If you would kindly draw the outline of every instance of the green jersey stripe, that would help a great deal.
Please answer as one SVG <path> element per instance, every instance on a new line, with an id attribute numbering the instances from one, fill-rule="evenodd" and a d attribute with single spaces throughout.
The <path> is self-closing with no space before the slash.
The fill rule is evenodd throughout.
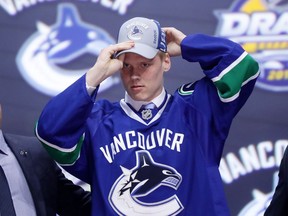
<path id="1" fill-rule="evenodd" d="M 238 96 L 242 86 L 254 79 L 256 79 L 259 73 L 259 68 L 257 63 L 253 59 L 250 55 L 245 55 L 245 56 L 240 62 L 237 58 L 237 64 L 232 63 L 234 67 L 231 68 L 227 67 L 231 70 L 226 70 L 225 73 L 220 73 L 223 75 L 217 77 L 213 79 L 214 83 L 217 87 L 219 96 L 222 101 L 227 102 L 235 100 Z M 241 71 L 246 71 L 246 73 L 241 73 Z"/>
<path id="2" fill-rule="evenodd" d="M 79 140 L 78 143 L 71 148 L 62 148 L 54 144 L 48 142 L 44 139 L 40 137 L 38 133 L 37 127 L 38 121 L 35 128 L 35 132 L 37 137 L 43 145 L 44 147 L 48 152 L 59 164 L 64 165 L 73 165 L 78 158 L 79 158 L 81 147 L 82 146 L 85 135 L 85 134 L 82 135 Z"/>
<path id="3" fill-rule="evenodd" d="M 72 152 L 63 152 L 53 148 L 49 146 L 44 143 L 43 142 L 44 147 L 48 152 L 55 160 L 56 161 L 61 165 L 66 166 L 73 165 L 79 157 L 81 148 L 83 141 L 81 136 L 81 140 L 77 143 L 75 150 Z"/>

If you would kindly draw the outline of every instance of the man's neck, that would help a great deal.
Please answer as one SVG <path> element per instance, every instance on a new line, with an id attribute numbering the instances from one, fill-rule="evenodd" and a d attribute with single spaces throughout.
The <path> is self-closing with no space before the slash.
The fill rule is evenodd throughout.
<path id="1" fill-rule="evenodd" d="M 125 92 L 125 99 L 124 99 L 126 103 L 130 104 L 134 109 L 138 111 L 141 107 L 141 106 L 146 104 L 150 102 L 152 102 L 158 107 L 160 106 L 165 98 L 166 92 L 164 88 L 163 88 L 160 94 L 161 95 L 159 95 L 151 101 L 137 101 L 133 99 L 129 96 L 127 92 Z"/>

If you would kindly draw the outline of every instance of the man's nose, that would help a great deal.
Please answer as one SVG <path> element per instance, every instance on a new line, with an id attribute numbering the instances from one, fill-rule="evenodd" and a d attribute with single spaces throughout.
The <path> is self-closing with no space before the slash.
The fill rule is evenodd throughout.
<path id="1" fill-rule="evenodd" d="M 133 76 L 139 76 L 141 71 L 139 71 L 141 70 L 136 67 L 131 67 L 129 70 L 131 78 Z"/>
<path id="2" fill-rule="evenodd" d="M 134 68 L 130 71 L 130 75 L 131 79 L 139 79 L 140 77 L 140 70 L 138 70 Z"/>

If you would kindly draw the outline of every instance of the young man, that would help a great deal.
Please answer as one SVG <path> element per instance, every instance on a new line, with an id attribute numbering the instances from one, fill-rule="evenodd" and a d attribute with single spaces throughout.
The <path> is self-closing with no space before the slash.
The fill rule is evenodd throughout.
<path id="1" fill-rule="evenodd" d="M 5 133 L 1 131 L 2 114 L 1 103 L 0 106 L 0 192 L 0 216 L 7 216 L 21 215 L 26 216 L 55 216 L 56 214 L 63 216 L 91 216 L 91 193 L 84 191 L 81 187 L 76 185 L 65 177 L 62 171 L 39 142 L 36 137 L 29 137 Z M 6 196 L 3 191 L 8 188 Z M 3 180 L 8 183 L 2 185 Z"/>
<path id="2" fill-rule="evenodd" d="M 127 21 L 121 26 L 118 37 L 118 43 L 103 49 L 95 64 L 85 75 L 49 102 L 43 111 L 36 128 L 36 134 L 53 157 L 75 176 L 91 184 L 93 200 L 92 209 L 94 215 L 191 215 L 198 216 L 229 215 L 218 167 L 224 145 L 232 120 L 251 94 L 258 74 L 258 65 L 239 45 L 228 40 L 200 34 L 186 36 L 175 28 L 161 28 L 158 22 L 147 18 L 137 17 Z M 184 60 L 191 62 L 199 62 L 205 75 L 200 81 L 184 84 L 171 96 L 165 89 L 163 83 L 163 74 L 171 68 L 170 56 L 182 56 Z M 119 71 L 126 91 L 125 96 L 120 102 L 112 103 L 106 100 L 94 101 L 97 94 L 97 88 L 103 80 L 117 72 Z M 142 108 L 147 103 L 150 107 Z"/>

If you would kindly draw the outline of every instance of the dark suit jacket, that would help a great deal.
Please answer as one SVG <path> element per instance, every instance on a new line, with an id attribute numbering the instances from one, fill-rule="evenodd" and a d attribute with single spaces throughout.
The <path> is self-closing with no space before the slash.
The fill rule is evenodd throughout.
<path id="1" fill-rule="evenodd" d="M 68 216 L 83 216 L 90 215 L 91 211 L 91 194 L 83 190 L 80 186 L 74 185 L 72 181 L 68 180 L 64 175 L 61 170 L 48 154 L 42 145 L 35 137 L 27 137 L 8 134 L 4 134 L 4 137 L 8 145 L 16 157 L 24 173 L 33 198 L 37 214 L 37 216 L 55 216 L 56 214 Z"/>
<path id="2" fill-rule="evenodd" d="M 264 214 L 264 216 L 287 216 L 288 214 L 288 147 L 286 147 L 283 158 L 282 158 L 281 162 L 278 177 L 279 175 L 279 180 L 277 185 L 271 202 Z"/>

